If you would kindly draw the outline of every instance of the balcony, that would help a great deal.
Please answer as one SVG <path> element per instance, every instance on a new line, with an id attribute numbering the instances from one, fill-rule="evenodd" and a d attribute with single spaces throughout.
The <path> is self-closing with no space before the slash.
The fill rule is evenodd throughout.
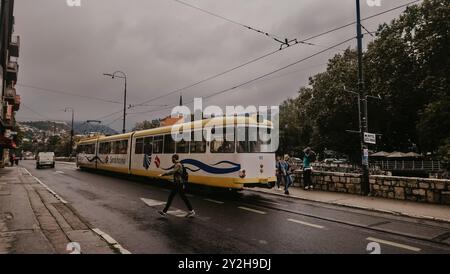
<path id="1" fill-rule="evenodd" d="M 6 73 L 5 80 L 8 81 L 12 81 L 17 82 L 18 69 L 19 67 L 18 63 L 14 61 L 9 61 L 7 66 L 6 69 Z"/>
<path id="2" fill-rule="evenodd" d="M 21 96 L 19 95 L 15 95 L 15 98 L 13 108 L 14 111 L 18 111 L 20 109 L 21 101 Z"/>
<path id="3" fill-rule="evenodd" d="M 20 45 L 20 36 L 17 35 L 13 35 L 11 41 L 9 48 L 9 53 L 11 57 L 15 57 L 17 58 L 19 57 Z"/>
<path id="4" fill-rule="evenodd" d="M 7 102 L 3 107 L 3 119 L 1 122 L 4 128 L 7 129 L 11 129 L 13 128 L 15 123 L 15 119 L 13 109 L 13 105 L 9 105 Z"/>
<path id="5" fill-rule="evenodd" d="M 16 98 L 16 89 L 11 87 L 9 87 L 5 89 L 4 96 L 4 100 L 9 102 L 13 104 Z"/>

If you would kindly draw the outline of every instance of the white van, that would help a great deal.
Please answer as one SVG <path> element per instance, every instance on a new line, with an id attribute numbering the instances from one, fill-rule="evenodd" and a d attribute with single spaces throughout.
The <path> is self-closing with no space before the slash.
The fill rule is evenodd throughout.
<path id="1" fill-rule="evenodd" d="M 55 156 L 54 152 L 40 152 L 37 157 L 36 160 L 36 168 L 38 169 L 44 166 L 49 166 L 52 168 L 56 167 L 55 166 Z"/>

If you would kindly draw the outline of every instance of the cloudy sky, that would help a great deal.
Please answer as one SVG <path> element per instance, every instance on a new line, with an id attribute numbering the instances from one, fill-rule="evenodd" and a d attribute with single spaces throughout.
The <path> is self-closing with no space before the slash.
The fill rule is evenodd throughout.
<path id="1" fill-rule="evenodd" d="M 172 0 L 81 0 L 81 7 L 69 7 L 65 0 L 16 0 L 15 9 L 16 24 L 15 32 L 21 36 L 20 71 L 17 90 L 22 96 L 23 105 L 17 116 L 17 120 L 70 120 L 70 114 L 63 111 L 65 107 L 73 107 L 76 112 L 76 120 L 98 119 L 116 129 L 122 129 L 121 113 L 123 98 L 123 80 L 106 78 L 102 74 L 122 70 L 128 74 L 128 104 L 137 104 L 184 87 L 278 49 L 280 45 L 275 41 L 263 35 Z M 265 31 L 283 38 L 302 39 L 351 22 L 355 20 L 355 0 L 182 0 L 234 21 Z M 325 70 L 327 59 L 341 50 L 357 44 L 353 40 L 334 49 L 251 84 L 208 99 L 204 104 L 211 105 L 277 105 L 288 97 L 294 97 L 301 86 L 307 85 L 309 76 Z M 279 52 L 259 61 L 218 78 L 182 91 L 185 102 L 232 87 L 301 59 L 354 36 L 356 27 L 352 26 L 309 41 L 315 45 L 298 45 Z M 135 122 L 163 117 L 170 114 L 170 109 L 160 110 L 179 103 L 179 92 L 129 110 L 126 128 L 131 128 Z M 412 0 L 381 0 L 381 6 L 370 7 L 365 0 L 361 0 L 362 18 L 407 3 Z M 372 32 L 380 24 L 398 16 L 400 9 L 366 21 L 362 24 Z M 371 37 L 366 34 L 365 42 L 370 41 Z"/>

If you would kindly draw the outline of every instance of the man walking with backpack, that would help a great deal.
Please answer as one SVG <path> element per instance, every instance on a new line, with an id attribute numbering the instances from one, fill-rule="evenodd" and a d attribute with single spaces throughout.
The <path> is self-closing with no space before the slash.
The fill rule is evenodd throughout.
<path id="1" fill-rule="evenodd" d="M 184 184 L 187 179 L 187 174 L 184 167 L 180 162 L 177 154 L 172 155 L 172 161 L 174 165 L 173 170 L 167 173 L 161 174 L 158 176 L 169 176 L 173 175 L 173 187 L 165 207 L 162 211 L 159 211 L 159 214 L 163 216 L 167 216 L 167 211 L 168 211 L 175 196 L 178 193 L 186 205 L 189 210 L 188 214 L 184 217 L 190 218 L 189 217 L 194 217 L 195 213 L 191 204 L 187 198 L 184 192 Z"/>

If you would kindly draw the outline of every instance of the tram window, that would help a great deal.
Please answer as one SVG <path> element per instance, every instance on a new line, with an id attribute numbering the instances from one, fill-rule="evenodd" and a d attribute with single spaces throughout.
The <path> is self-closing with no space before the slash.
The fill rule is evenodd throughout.
<path id="1" fill-rule="evenodd" d="M 127 154 L 128 146 L 128 140 L 121 140 L 123 141 L 119 141 L 119 154 Z"/>
<path id="2" fill-rule="evenodd" d="M 164 136 L 164 154 L 174 154 L 175 152 L 175 142 L 170 134 Z"/>
<path id="3" fill-rule="evenodd" d="M 84 145 L 78 145 L 77 148 L 77 153 L 80 154 L 84 153 Z"/>
<path id="4" fill-rule="evenodd" d="M 235 151 L 234 130 L 230 129 L 226 130 L 225 128 L 223 134 L 219 140 L 215 140 L 211 142 L 211 153 L 234 153 Z M 234 141 L 229 141 L 232 140 Z"/>
<path id="5" fill-rule="evenodd" d="M 206 151 L 206 141 L 203 135 L 202 139 L 203 137 L 203 141 L 195 141 L 195 137 L 194 132 L 192 132 L 190 146 L 190 152 L 193 153 L 205 153 Z"/>
<path id="6" fill-rule="evenodd" d="M 143 154 L 143 150 L 144 140 L 143 138 L 138 138 L 140 139 L 136 139 L 135 149 L 135 153 L 136 155 Z"/>
<path id="7" fill-rule="evenodd" d="M 184 140 L 179 141 L 181 142 L 177 142 L 176 147 L 176 152 L 182 154 L 190 153 L 189 152 L 189 143 L 191 143 Z"/>
<path id="8" fill-rule="evenodd" d="M 111 144 L 110 142 L 106 142 L 104 143 L 100 143 L 99 150 L 99 154 L 103 154 L 103 155 L 111 153 L 110 152 L 111 148 Z"/>
<path id="9" fill-rule="evenodd" d="M 115 141 L 111 143 L 111 154 L 119 154 L 119 143 L 121 142 L 117 141 Z"/>
<path id="10" fill-rule="evenodd" d="M 144 140 L 144 144 L 143 148 L 144 150 L 144 154 L 151 155 L 152 153 L 152 149 L 153 137 L 146 137 Z"/>
<path id="11" fill-rule="evenodd" d="M 93 144 L 89 144 L 87 145 L 83 145 L 82 148 L 83 153 L 88 154 L 95 154 L 95 145 Z"/>
<path id="12" fill-rule="evenodd" d="M 240 153 L 256 153 L 265 152 L 263 151 L 262 150 L 262 145 L 266 144 L 267 143 L 260 140 L 259 139 L 259 135 L 256 136 L 258 140 L 256 141 L 250 141 L 249 130 L 248 128 L 245 128 L 245 141 L 239 141 L 237 147 L 237 152 Z M 241 128 L 237 130 L 243 130 L 243 128 Z"/>
<path id="13" fill-rule="evenodd" d="M 163 136 L 155 136 L 153 142 L 153 153 L 156 154 L 161 154 L 163 151 Z"/>

